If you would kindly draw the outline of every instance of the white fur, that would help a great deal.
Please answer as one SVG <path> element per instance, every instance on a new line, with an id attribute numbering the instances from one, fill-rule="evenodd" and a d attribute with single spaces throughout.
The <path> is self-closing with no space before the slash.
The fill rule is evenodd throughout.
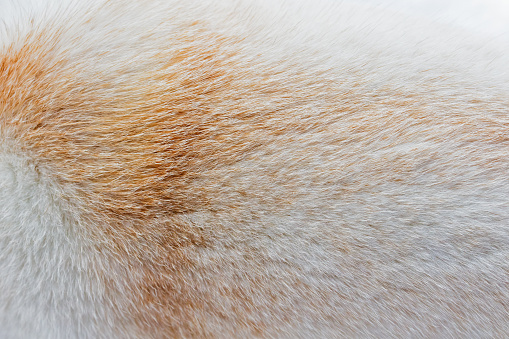
<path id="1" fill-rule="evenodd" d="M 218 196 L 210 210 L 198 210 L 176 218 L 212 234 L 212 246 L 190 250 L 187 255 L 200 264 L 195 272 L 183 272 L 184 280 L 196 293 L 209 292 L 204 308 L 196 311 L 197 336 L 240 337 L 255 335 L 243 324 L 257 321 L 265 325 L 258 334 L 263 337 L 428 337 L 432 336 L 501 337 L 509 335 L 509 289 L 507 283 L 509 251 L 509 164 L 504 137 L 509 121 L 509 83 L 506 48 L 455 28 L 375 7 L 344 2 L 238 1 L 150 1 L 144 5 L 129 1 L 93 12 L 102 2 L 87 4 L 50 0 L 44 11 L 9 9 L 0 47 L 0 52 L 35 27 L 64 27 L 54 51 L 70 58 L 69 67 L 81 66 L 82 72 L 75 77 L 99 84 L 106 79 L 112 87 L 97 89 L 97 97 L 116 99 L 127 94 L 115 90 L 136 88 L 136 76 L 152 70 L 152 57 L 169 37 L 179 34 L 180 25 L 196 17 L 215 33 L 244 38 L 238 58 L 245 69 L 274 69 L 274 79 L 311 93 L 324 81 L 335 80 L 334 92 L 311 96 L 289 108 L 287 117 L 274 121 L 274 130 L 291 122 L 310 127 L 307 132 L 273 137 L 248 125 L 267 142 L 242 159 L 210 170 L 199 185 L 209 188 L 217 185 Z M 136 262 L 101 251 L 104 245 L 92 229 L 105 226 L 82 212 L 88 209 L 76 187 L 61 184 L 56 173 L 24 148 L 23 142 L 12 137 L 10 126 L 0 123 L 0 338 L 123 338 L 148 336 L 129 321 L 130 295 L 140 293 L 129 284 L 137 279 Z M 251 313 L 245 318 L 236 313 L 235 303 L 223 291 L 235 287 L 252 293 Z M 436 123 L 433 127 L 412 118 L 409 112 L 425 114 Z M 270 96 L 252 111 L 260 116 L 273 105 Z M 333 97 L 336 107 L 353 107 L 352 111 L 330 110 L 326 102 Z M 484 131 L 496 133 L 491 143 L 476 135 Z M 245 89 L 233 89 L 247 95 L 251 79 L 244 79 Z M 410 98 L 407 104 L 391 106 L 391 102 Z M 217 110 L 228 113 L 227 102 Z M 143 37 L 144 32 L 152 32 L 151 41 Z M 165 337 L 154 329 L 153 337 Z M 470 99 L 485 100 L 481 106 Z M 110 291 L 106 280 L 116 287 Z M 293 79 L 299 73 L 305 80 Z M 376 122 L 387 123 L 377 129 Z"/>

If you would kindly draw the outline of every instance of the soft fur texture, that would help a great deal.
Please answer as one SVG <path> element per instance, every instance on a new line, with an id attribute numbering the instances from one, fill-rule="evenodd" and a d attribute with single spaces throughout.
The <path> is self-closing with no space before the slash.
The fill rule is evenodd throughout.
<path id="1" fill-rule="evenodd" d="M 504 48 L 452 28 L 376 8 L 336 1 L 230 0 L 155 0 L 69 1 L 47 0 L 36 10 L 35 4 L 7 2 L 0 39 L 0 338 L 81 338 L 270 337 L 293 338 L 328 337 L 509 337 L 509 78 Z"/>

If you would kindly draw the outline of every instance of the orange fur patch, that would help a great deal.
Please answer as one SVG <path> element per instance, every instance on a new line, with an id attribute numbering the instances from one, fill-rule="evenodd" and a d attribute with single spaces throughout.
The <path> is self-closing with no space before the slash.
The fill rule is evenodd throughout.
<path id="1" fill-rule="evenodd" d="M 372 94 L 362 89 L 362 73 L 347 92 L 325 75 L 290 70 L 283 74 L 275 65 L 252 67 L 256 61 L 243 55 L 241 41 L 196 29 L 197 23 L 180 37 L 168 42 L 172 47 L 153 56 L 150 69 L 136 72 L 136 65 L 121 65 L 107 74 L 92 71 L 83 75 L 77 64 L 51 49 L 59 35 L 31 35 L 20 48 L 10 47 L 0 58 L 0 117 L 2 125 L 37 161 L 51 169 L 61 185 L 71 188 L 78 195 L 65 198 L 79 200 L 85 207 L 83 215 L 95 229 L 87 230 L 97 238 L 105 257 L 125 268 L 120 284 L 102 272 L 114 293 L 122 293 L 123 283 L 128 286 L 131 316 L 147 331 L 160 330 L 159 337 L 211 335 L 203 323 L 209 313 L 221 314 L 221 308 L 214 305 L 215 298 L 235 301 L 228 314 L 239 314 L 238 326 L 247 328 L 250 334 L 262 333 L 268 319 L 256 318 L 256 311 L 270 313 L 270 304 L 287 292 L 275 282 L 266 280 L 261 270 L 245 273 L 242 286 L 223 286 L 217 281 L 191 283 L 223 266 L 244 272 L 264 265 L 256 248 L 243 250 L 244 260 L 210 259 L 211 263 L 205 265 L 200 256 L 207 246 L 219 246 L 216 240 L 228 234 L 236 241 L 252 234 L 230 229 L 226 215 L 233 220 L 257 220 L 267 210 L 284 215 L 286 209 L 299 201 L 306 187 L 321 186 L 325 194 L 348 201 L 349 196 L 388 182 L 401 182 L 425 167 L 425 162 L 439 156 L 422 151 L 422 162 L 393 153 L 384 154 L 384 148 L 415 142 L 417 153 L 419 143 L 452 141 L 505 142 L 508 124 L 486 119 L 486 127 L 478 132 L 467 116 L 443 116 L 431 113 L 420 98 L 387 88 Z M 319 300 L 317 308 L 326 303 L 327 296 L 315 296 L 321 293 L 305 286 L 299 278 L 287 276 L 287 286 L 312 297 L 302 299 Z M 466 160 L 489 168 L 505 165 L 505 152 L 487 161 L 479 159 L 476 153 L 466 154 Z M 331 236 L 342 253 L 351 253 L 364 245 Z M 281 160 L 282 164 L 263 164 L 264 159 L 278 160 L 278 151 L 291 148 L 291 161 Z M 309 154 L 331 145 L 330 152 L 321 150 L 324 163 L 310 163 Z M 303 162 L 308 166 L 309 182 L 303 182 L 295 175 Z M 438 183 L 450 180 L 445 166 L 435 171 Z M 197 212 L 215 216 L 215 223 L 203 221 L 192 213 Z M 340 167 L 328 168 L 327 159 L 345 158 Z M 241 164 L 253 159 L 262 164 L 252 170 Z M 274 289 L 271 301 L 256 297 Z M 225 243 L 225 251 L 234 251 L 236 244 Z M 490 106 L 482 102 L 471 102 L 478 109 Z M 254 213 L 249 207 L 257 204 L 264 207 Z M 281 309 L 291 313 L 292 305 L 282 305 Z M 256 182 L 243 179 L 255 177 L 259 173 Z"/>

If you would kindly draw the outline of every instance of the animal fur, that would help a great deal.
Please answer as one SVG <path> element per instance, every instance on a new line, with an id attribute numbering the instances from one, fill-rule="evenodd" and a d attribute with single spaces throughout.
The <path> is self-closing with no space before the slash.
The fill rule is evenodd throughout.
<path id="1" fill-rule="evenodd" d="M 47 0 L 41 8 L 9 2 L 0 37 L 0 338 L 234 338 L 449 337 L 509 337 L 509 78 L 504 48 L 452 28 L 376 8 L 346 2 L 262 0 L 132 0 L 90 1 Z"/>

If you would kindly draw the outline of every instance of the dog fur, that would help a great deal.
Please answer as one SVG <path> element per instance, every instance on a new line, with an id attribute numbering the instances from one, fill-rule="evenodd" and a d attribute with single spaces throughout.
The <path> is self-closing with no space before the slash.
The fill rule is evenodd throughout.
<path id="1" fill-rule="evenodd" d="M 509 336 L 509 83 L 506 48 L 449 26 L 365 5 L 337 1 L 193 0 L 97 0 L 91 1 L 45 0 L 44 5 L 8 2 L 0 39 L 0 338 L 167 338 L 260 337 L 299 338 L 322 337 L 501 337 Z"/>

